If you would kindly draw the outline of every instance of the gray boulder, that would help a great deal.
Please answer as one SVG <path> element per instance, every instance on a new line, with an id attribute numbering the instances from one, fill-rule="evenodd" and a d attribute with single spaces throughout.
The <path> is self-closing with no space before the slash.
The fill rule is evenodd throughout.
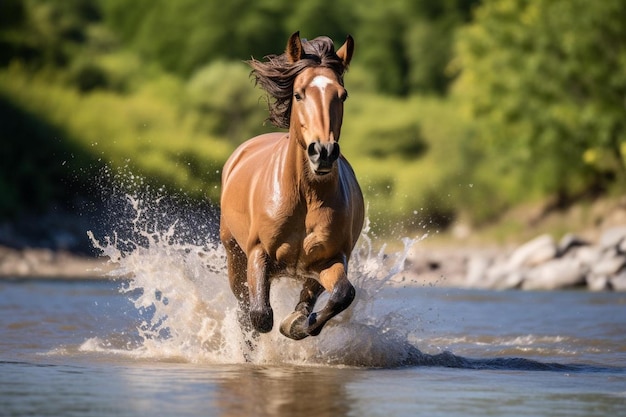
<path id="1" fill-rule="evenodd" d="M 602 250 L 606 250 L 614 248 L 621 247 L 622 242 L 626 239 L 626 226 L 615 226 L 617 227 L 612 227 L 604 231 L 601 236 L 598 244 Z"/>
<path id="2" fill-rule="evenodd" d="M 597 261 L 590 266 L 590 272 L 592 275 L 605 276 L 611 276 L 615 275 L 626 266 L 626 257 L 620 255 L 615 251 L 607 251 L 601 256 L 597 260 Z"/>
<path id="3" fill-rule="evenodd" d="M 611 288 L 612 289 L 616 291 L 626 291 L 626 269 L 623 269 L 622 271 L 613 277 L 609 280 L 609 284 Z"/>
<path id="4" fill-rule="evenodd" d="M 572 249 L 582 247 L 586 247 L 590 245 L 590 242 L 577 235 L 573 233 L 566 233 L 560 240 L 557 246 L 557 256 L 561 257 L 569 253 Z"/>
<path id="5" fill-rule="evenodd" d="M 523 290 L 550 290 L 580 286 L 585 284 L 585 268 L 580 261 L 575 259 L 559 258 L 537 266 L 529 270 L 521 286 Z"/>
<path id="6" fill-rule="evenodd" d="M 557 246 L 551 235 L 544 234 L 518 247 L 511 255 L 508 262 L 509 266 L 512 270 L 515 269 L 526 266 L 532 267 L 548 261 L 556 257 L 557 253 Z"/>
<path id="7" fill-rule="evenodd" d="M 609 277 L 605 275 L 594 275 L 590 274 L 586 276 L 586 281 L 588 289 L 592 291 L 603 291 L 609 289 Z"/>

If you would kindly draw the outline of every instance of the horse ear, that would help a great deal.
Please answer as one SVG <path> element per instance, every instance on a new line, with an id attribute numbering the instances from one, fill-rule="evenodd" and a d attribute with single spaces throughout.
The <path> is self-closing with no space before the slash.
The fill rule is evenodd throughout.
<path id="1" fill-rule="evenodd" d="M 345 42 L 336 53 L 339 58 L 343 61 L 344 68 L 347 69 L 349 65 L 353 55 L 354 51 L 354 40 L 352 36 L 348 35 Z"/>
<path id="2" fill-rule="evenodd" d="M 291 35 L 287 43 L 286 52 L 289 63 L 294 63 L 300 60 L 302 57 L 303 52 L 301 40 L 299 34 L 299 30 Z"/>

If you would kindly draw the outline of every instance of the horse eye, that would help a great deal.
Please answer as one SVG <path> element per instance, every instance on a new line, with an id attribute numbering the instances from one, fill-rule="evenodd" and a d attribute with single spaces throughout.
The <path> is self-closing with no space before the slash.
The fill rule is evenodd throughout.
<path id="1" fill-rule="evenodd" d="M 348 96 L 348 92 L 346 91 L 344 91 L 342 95 L 340 97 L 341 101 L 344 102 L 347 100 Z"/>
<path id="2" fill-rule="evenodd" d="M 302 96 L 298 93 L 297 92 L 294 94 L 294 98 L 298 101 L 301 101 L 302 100 Z"/>

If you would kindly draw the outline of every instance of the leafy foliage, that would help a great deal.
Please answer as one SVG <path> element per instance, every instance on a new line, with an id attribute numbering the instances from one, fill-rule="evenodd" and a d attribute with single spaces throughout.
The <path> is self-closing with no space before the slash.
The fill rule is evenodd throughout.
<path id="1" fill-rule="evenodd" d="M 253 89 L 249 77 L 250 70 L 241 62 L 215 61 L 195 72 L 186 84 L 186 93 L 189 117 L 193 118 L 195 129 L 208 134 L 215 134 L 231 139 L 234 144 L 238 144 L 242 138 L 249 137 L 268 131 L 270 127 L 264 128 L 261 123 L 267 116 L 267 109 L 262 106 L 261 93 L 257 90 Z"/>
<path id="2" fill-rule="evenodd" d="M 479 127 L 480 140 L 501 174 L 514 177 L 518 186 L 510 190 L 521 195 L 524 190 L 537 190 L 542 194 L 556 194 L 565 201 L 582 193 L 604 189 L 612 182 L 626 184 L 626 111 L 624 104 L 626 93 L 626 25 L 626 3 L 620 0 L 589 2 L 582 0 L 503 0 L 485 3 L 477 12 L 475 21 L 459 34 L 457 65 L 462 72 L 457 88 L 458 92 L 466 101 Z"/>
<path id="3" fill-rule="evenodd" d="M 623 192 L 626 185 L 626 71 L 626 7 L 621 0 L 586 1 L 582 0 L 385 0 L 313 0 L 300 3 L 286 0 L 233 1 L 201 0 L 135 0 L 130 8 L 125 0 L 5 0 L 0 3 L 0 134 L 4 147 L 0 159 L 0 216 L 45 206 L 85 192 L 99 166 L 127 167 L 156 185 L 197 198 L 218 199 L 220 167 L 235 146 L 250 137 L 268 130 L 263 92 L 253 86 L 244 60 L 281 52 L 289 35 L 298 29 L 306 39 L 328 34 L 339 45 L 349 32 L 356 38 L 356 55 L 345 81 L 350 95 L 345 112 L 341 147 L 355 168 L 364 189 L 375 228 L 388 231 L 399 222 L 408 229 L 441 228 L 460 218 L 476 223 L 490 222 L 513 204 L 555 196 L 562 203 L 601 192 Z"/>

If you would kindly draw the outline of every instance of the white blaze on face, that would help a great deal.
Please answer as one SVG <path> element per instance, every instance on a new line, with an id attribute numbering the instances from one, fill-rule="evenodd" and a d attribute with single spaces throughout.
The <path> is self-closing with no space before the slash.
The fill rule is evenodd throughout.
<path id="1" fill-rule="evenodd" d="M 317 75 L 319 76 L 314 77 L 310 84 L 311 87 L 316 87 L 320 88 L 320 89 L 323 93 L 327 85 L 333 83 L 331 79 L 327 77 L 322 75 Z"/>

